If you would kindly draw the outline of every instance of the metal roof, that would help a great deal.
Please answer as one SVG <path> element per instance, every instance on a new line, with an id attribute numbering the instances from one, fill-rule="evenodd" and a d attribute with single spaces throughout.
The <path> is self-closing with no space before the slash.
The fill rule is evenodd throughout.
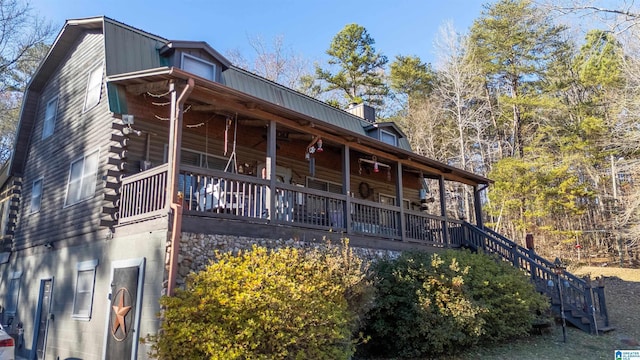
<path id="1" fill-rule="evenodd" d="M 373 124 L 355 115 L 329 105 L 323 102 L 241 69 L 235 67 L 232 67 L 222 72 L 221 83 L 229 87 L 255 97 L 317 119 L 321 121 L 350 131 L 360 135 L 367 136 L 365 128 Z M 399 142 L 399 147 L 405 150 L 411 150 L 410 144 L 406 140 Z"/>

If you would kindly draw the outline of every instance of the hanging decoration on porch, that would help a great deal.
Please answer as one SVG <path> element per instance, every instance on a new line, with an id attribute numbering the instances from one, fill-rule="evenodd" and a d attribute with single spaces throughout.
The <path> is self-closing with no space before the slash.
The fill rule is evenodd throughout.
<path id="1" fill-rule="evenodd" d="M 363 174 L 362 173 L 363 168 L 366 169 L 367 173 L 373 172 L 374 173 L 379 173 L 381 168 L 385 168 L 387 171 L 387 180 L 390 181 L 391 179 L 391 166 L 387 164 L 379 162 L 377 159 L 377 156 L 373 155 L 371 159 L 361 158 L 358 159 L 359 169 L 359 174 Z"/>
<path id="2" fill-rule="evenodd" d="M 230 155 L 224 171 L 228 173 L 230 166 L 233 173 L 237 173 L 237 159 L 236 155 L 237 133 L 237 126 L 238 122 L 237 117 L 237 112 L 234 118 L 234 131 L 233 136 L 232 151 Z M 227 117 L 227 126 L 230 126 L 231 122 L 231 117 Z M 227 134 L 226 136 L 227 131 L 225 131 L 225 156 L 226 154 L 226 148 Z"/>
<path id="3" fill-rule="evenodd" d="M 320 153 L 324 151 L 323 146 L 323 142 L 320 136 L 314 136 L 312 140 L 306 148 L 305 157 L 306 160 L 310 160 L 311 156 L 315 153 Z"/>
<path id="4" fill-rule="evenodd" d="M 312 177 L 315 177 L 315 159 L 313 155 L 316 153 L 321 153 L 324 151 L 323 147 L 323 143 L 321 137 L 316 135 L 309 144 L 306 149 L 305 154 L 305 158 L 309 163 L 309 172 Z"/>
<path id="5" fill-rule="evenodd" d="M 360 182 L 359 187 L 358 186 L 359 193 L 362 199 L 366 199 L 370 197 L 372 194 L 372 190 L 369 184 L 365 182 Z"/>
<path id="6" fill-rule="evenodd" d="M 227 154 L 228 148 L 228 135 L 229 129 L 231 125 L 232 121 L 231 117 L 228 116 L 226 119 L 225 123 L 224 142 L 224 156 L 228 155 Z"/>

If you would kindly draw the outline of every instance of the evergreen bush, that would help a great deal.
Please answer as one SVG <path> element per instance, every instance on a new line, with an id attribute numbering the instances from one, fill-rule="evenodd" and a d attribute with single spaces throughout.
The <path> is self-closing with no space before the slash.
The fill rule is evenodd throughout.
<path id="1" fill-rule="evenodd" d="M 174 297 L 163 297 L 160 304 L 165 308 L 160 333 L 151 339 L 153 344 L 153 356 L 164 359 L 349 359 L 355 351 L 355 342 L 352 335 L 358 327 L 360 317 L 372 302 L 370 290 L 361 261 L 353 255 L 348 247 L 327 247 L 323 249 L 299 250 L 288 248 L 275 250 L 256 247 L 236 255 L 222 253 L 204 271 L 189 276 L 186 289 L 177 291 Z"/>
<path id="2" fill-rule="evenodd" d="M 472 254 L 467 251 L 446 251 L 441 254 L 406 253 L 398 258 L 380 261 L 375 265 L 377 300 L 363 329 L 364 334 L 371 340 L 357 349 L 361 357 L 403 358 L 415 358 L 455 352 L 485 340 L 495 341 L 526 334 L 537 314 L 548 306 L 545 298 L 537 293 L 524 275 L 518 270 L 484 255 Z"/>

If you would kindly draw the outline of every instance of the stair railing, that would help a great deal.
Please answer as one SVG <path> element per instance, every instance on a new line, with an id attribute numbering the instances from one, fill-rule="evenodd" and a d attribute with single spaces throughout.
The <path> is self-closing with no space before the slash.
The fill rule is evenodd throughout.
<path id="1" fill-rule="evenodd" d="M 562 281 L 563 297 L 565 310 L 571 314 L 568 318 L 572 323 L 586 331 L 595 333 L 599 331 L 598 327 L 609 327 L 609 321 L 604 292 L 604 286 L 602 278 L 595 287 L 590 280 L 581 279 L 570 273 L 565 271 L 560 274 L 556 274 L 554 264 L 538 255 L 532 250 L 528 250 L 503 236 L 489 229 L 481 229 L 465 221 L 464 226 L 466 234 L 467 246 L 482 252 L 496 255 L 503 260 L 512 263 L 514 267 L 519 268 L 529 275 L 537 290 L 548 295 L 553 303 L 560 300 L 556 281 Z M 583 319 L 589 319 L 589 324 L 583 324 Z"/>

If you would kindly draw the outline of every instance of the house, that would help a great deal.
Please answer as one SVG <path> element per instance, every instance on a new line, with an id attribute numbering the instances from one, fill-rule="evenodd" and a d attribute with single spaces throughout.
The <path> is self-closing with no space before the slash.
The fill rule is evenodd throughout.
<path id="1" fill-rule="evenodd" d="M 508 240 L 483 232 L 479 193 L 490 183 L 489 179 L 413 153 L 402 130 L 392 123 L 376 123 L 372 109 L 361 104 L 343 111 L 233 66 L 206 42 L 172 41 L 105 17 L 68 20 L 26 89 L 13 156 L 1 176 L 4 233 L 0 258 L 0 299 L 4 299 L 1 320 L 17 338 L 18 355 L 31 358 L 98 359 L 147 358 L 148 348 L 137 340 L 158 331 L 159 298 L 182 285 L 187 274 L 206 265 L 215 250 L 233 250 L 257 244 L 275 247 L 349 237 L 351 245 L 365 252 L 395 251 L 457 247 L 465 244 L 495 250 L 508 245 Z M 474 224 L 461 220 L 449 189 L 468 188 L 474 195 Z M 549 275 L 537 265 L 528 269 L 542 279 Z"/>

